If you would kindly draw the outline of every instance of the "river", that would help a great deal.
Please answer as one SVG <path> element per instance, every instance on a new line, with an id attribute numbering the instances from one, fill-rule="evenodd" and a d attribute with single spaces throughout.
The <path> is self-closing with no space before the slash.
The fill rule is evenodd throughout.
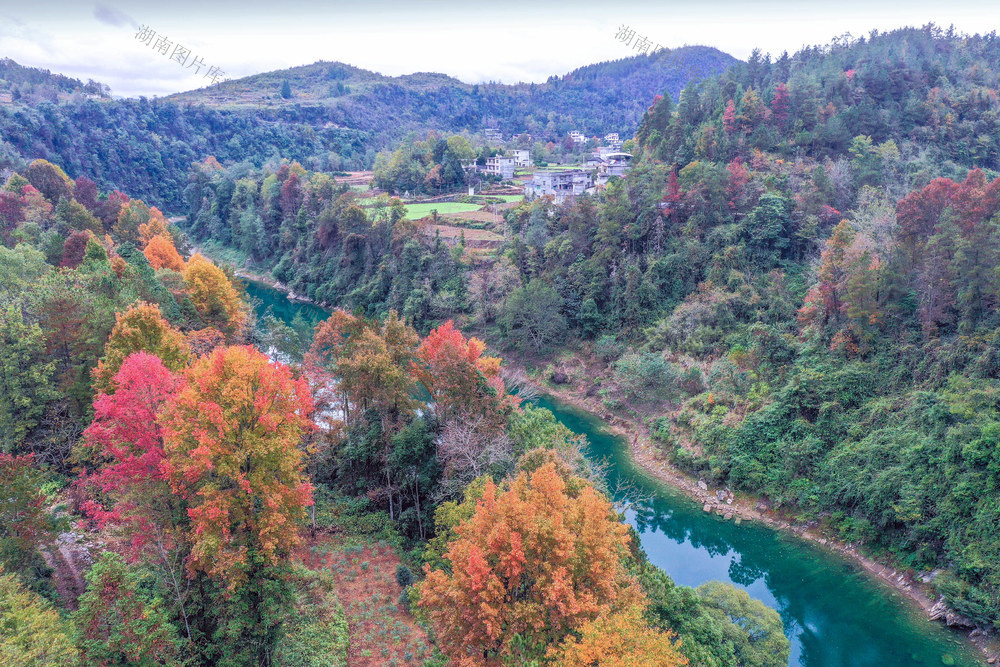
<path id="1" fill-rule="evenodd" d="M 573 431 L 588 436 L 590 457 L 607 462 L 610 488 L 628 488 L 617 480 L 628 480 L 641 499 L 625 516 L 638 531 L 644 548 L 653 563 L 665 570 L 679 585 L 696 586 L 715 579 L 737 585 L 779 612 L 792 646 L 790 664 L 809 667 L 939 665 L 980 666 L 979 656 L 962 636 L 930 620 L 912 602 L 843 557 L 791 535 L 753 522 L 739 525 L 703 511 L 701 506 L 676 490 L 649 477 L 631 462 L 626 441 L 606 431 L 599 417 L 544 396 L 537 401 Z M 260 313 L 270 305 L 275 315 L 289 322 L 297 311 L 313 323 L 326 312 L 314 305 L 288 301 L 281 292 L 258 283 L 248 283 L 248 293 L 257 300 Z"/>

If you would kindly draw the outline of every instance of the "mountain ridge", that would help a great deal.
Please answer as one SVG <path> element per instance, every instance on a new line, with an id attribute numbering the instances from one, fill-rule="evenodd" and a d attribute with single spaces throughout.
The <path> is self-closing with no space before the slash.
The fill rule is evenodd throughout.
<path id="1" fill-rule="evenodd" d="M 63 165 L 70 177 L 92 174 L 103 189 L 129 191 L 170 212 L 183 209 L 187 167 L 212 155 L 224 163 L 246 162 L 258 166 L 275 159 L 293 159 L 314 170 L 370 169 L 377 152 L 392 146 L 409 133 L 476 132 L 495 127 L 507 135 L 526 132 L 539 139 L 560 141 L 571 129 L 601 135 L 612 131 L 630 137 L 655 96 L 665 92 L 673 96 L 691 81 L 721 73 L 740 61 L 711 47 L 688 47 L 583 67 L 543 84 L 456 84 L 446 75 L 418 73 L 393 78 L 339 63 L 323 63 L 266 73 L 194 92 L 162 98 L 89 99 L 0 101 L 0 169 L 22 167 L 21 162 L 41 158 Z M 292 72 L 288 102 L 281 100 L 281 89 L 287 73 Z"/>

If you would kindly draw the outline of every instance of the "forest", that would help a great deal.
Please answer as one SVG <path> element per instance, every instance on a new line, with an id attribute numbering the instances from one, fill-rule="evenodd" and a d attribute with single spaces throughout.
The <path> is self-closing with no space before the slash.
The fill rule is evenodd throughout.
<path id="1" fill-rule="evenodd" d="M 264 354 L 283 332 L 270 317 L 258 322 L 238 279 L 197 252 L 184 258 L 184 236 L 157 209 L 117 191 L 103 193 L 85 176 L 72 181 L 61 168 L 40 158 L 8 178 L 0 193 L 3 245 L 0 249 L 0 476 L 7 491 L 0 504 L 0 653 L 6 665 L 347 665 L 349 647 L 347 613 L 335 593 L 356 575 L 337 578 L 328 566 L 331 555 L 397 553 L 385 614 L 403 616 L 419 631 L 391 660 L 419 654 L 423 664 L 584 664 L 658 656 L 659 664 L 782 665 L 789 650 L 777 613 L 722 583 L 695 589 L 679 587 L 647 560 L 605 492 L 601 475 L 582 454 L 580 438 L 518 395 L 519 380 L 474 337 L 467 338 L 447 320 L 421 336 L 408 320 L 428 331 L 430 314 L 399 316 L 384 293 L 367 305 L 382 318 L 338 310 L 280 355 L 295 358 L 288 364 Z M 459 265 L 448 251 L 407 237 L 395 202 L 367 215 L 326 176 L 286 167 L 264 178 L 262 208 L 256 213 L 256 181 L 240 179 L 242 211 L 206 213 L 224 219 L 265 240 L 262 252 L 341 254 L 349 283 L 364 278 L 364 257 L 398 242 L 413 259 L 415 284 L 433 280 L 429 264 L 455 274 Z M 312 247 L 286 244 L 282 228 L 308 215 L 326 220 L 329 242 Z M 378 643 L 385 658 L 400 641 Z M 208 161 L 205 176 L 221 169 Z"/>
<path id="2" fill-rule="evenodd" d="M 61 166 L 72 177 L 92 177 L 102 189 L 124 191 L 143 198 L 169 215 L 181 214 L 185 207 L 184 191 L 189 165 L 211 155 L 227 165 L 242 162 L 257 168 L 282 157 L 320 171 L 372 169 L 377 151 L 390 148 L 408 133 L 476 131 L 496 124 L 508 135 L 523 132 L 558 139 L 574 128 L 601 135 L 611 131 L 632 132 L 654 90 L 679 90 L 691 79 L 720 72 L 735 60 L 713 48 L 688 47 L 649 56 L 638 56 L 581 69 L 543 84 L 469 86 L 443 75 L 433 75 L 429 85 L 419 76 L 391 78 L 333 62 L 259 75 L 164 99 L 102 99 L 103 89 L 6 60 L 0 62 L 0 90 L 26 91 L 10 104 L 0 104 L 0 168 L 23 169 L 32 158 L 43 158 Z M 291 81 L 291 96 L 287 104 L 272 104 L 284 81 Z M 240 104 L 241 96 L 226 91 L 237 88 L 254 90 L 250 104 Z M 66 94 L 72 91 L 87 92 L 89 96 Z M 354 92 L 336 92 L 345 85 Z"/>
<path id="3" fill-rule="evenodd" d="M 861 541 L 917 572 L 941 571 L 934 586 L 970 622 L 985 628 L 1000 624 L 1000 601 L 997 466 L 998 297 L 996 274 L 1000 204 L 1000 81 L 993 65 L 1000 56 L 1000 37 L 968 36 L 930 26 L 836 41 L 773 60 L 757 53 L 746 63 L 686 87 L 677 100 L 659 96 L 638 126 L 635 168 L 595 197 L 581 197 L 558 207 L 544 198 L 507 212 L 509 239 L 492 260 L 472 264 L 454 252 L 449 263 L 420 263 L 415 244 L 409 252 L 380 252 L 373 228 L 353 243 L 366 251 L 364 289 L 336 288 L 362 261 L 343 262 L 344 247 L 275 263 L 274 275 L 303 295 L 380 315 L 394 308 L 421 330 L 452 317 L 516 353 L 593 387 L 608 409 L 644 423 L 676 465 L 701 476 L 768 498 L 770 503 L 828 523 L 848 541 Z M 330 228 L 313 223 L 306 238 L 328 237 Z M 414 281 L 422 264 L 438 274 Z"/>
<path id="4" fill-rule="evenodd" d="M 0 107 L 0 475 L 7 492 L 0 505 L 0 663 L 48 665 L 568 665 L 625 664 L 787 666 L 791 650 L 779 615 L 741 589 L 718 583 L 681 587 L 650 561 L 584 440 L 531 400 L 537 388 L 575 387 L 654 440 L 659 453 L 684 472 L 835 532 L 839 538 L 926 580 L 970 629 L 1000 630 L 1000 134 L 1000 39 L 930 26 L 850 37 L 775 58 L 760 53 L 638 102 L 631 170 L 596 193 L 556 203 L 546 196 L 504 210 L 502 243 L 486 255 L 444 240 L 429 219 L 409 220 L 402 200 L 337 183 L 334 171 L 371 164 L 383 190 L 436 193 L 461 184 L 461 162 L 490 152 L 467 138 L 493 104 L 483 102 L 454 126 L 420 134 L 416 122 L 376 138 L 390 118 L 373 105 L 371 122 L 316 128 L 348 107 L 295 106 L 304 83 L 291 76 L 290 103 L 249 111 L 165 100 L 84 100 L 71 80 L 61 101 L 28 99 Z M 317 326 L 258 313 L 230 262 L 329 310 Z M 385 83 L 328 62 L 308 74 L 350 84 L 337 98 L 363 99 Z M 648 63 L 644 57 L 579 70 L 533 94 L 547 95 Z M 4 61 L 19 86 L 45 85 Z M 387 99 L 467 93 L 394 91 Z M 531 124 L 513 111 L 500 127 Z M 596 112 L 581 127 L 611 122 Z"/>

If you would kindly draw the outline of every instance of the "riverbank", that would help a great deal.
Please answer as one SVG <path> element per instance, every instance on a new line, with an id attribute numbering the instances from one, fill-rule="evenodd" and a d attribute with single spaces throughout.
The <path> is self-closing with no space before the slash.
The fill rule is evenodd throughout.
<path id="1" fill-rule="evenodd" d="M 641 421 L 623 418 L 610 412 L 597 397 L 587 396 L 588 387 L 581 381 L 581 386 L 532 383 L 539 389 L 566 403 L 599 417 L 613 434 L 624 437 L 629 444 L 627 449 L 630 459 L 649 476 L 681 491 L 701 504 L 705 512 L 715 514 L 723 519 L 736 521 L 753 520 L 808 540 L 858 564 L 861 568 L 917 605 L 931 618 L 939 618 L 953 626 L 960 617 L 933 597 L 933 588 L 891 565 L 866 556 L 855 545 L 842 542 L 822 532 L 821 527 L 814 523 L 805 523 L 788 514 L 775 511 L 759 499 L 743 494 L 732 494 L 725 489 L 716 489 L 673 466 L 664 456 Z M 1000 648 L 995 637 L 969 628 L 965 634 L 988 664 L 996 664 L 1000 659 Z M 288 289 L 278 281 L 242 268 L 235 272 L 242 277 L 264 283 L 273 289 L 288 293 Z M 524 367 L 516 362 L 509 365 L 516 369 Z M 298 299 L 305 303 L 312 303 L 307 299 Z"/>
<path id="2" fill-rule="evenodd" d="M 735 494 L 723 487 L 715 488 L 675 467 L 654 442 L 647 428 L 639 421 L 625 418 L 610 412 L 597 397 L 587 396 L 586 389 L 567 385 L 555 385 L 532 380 L 535 389 L 553 396 L 560 401 L 600 417 L 609 432 L 626 440 L 628 457 L 650 477 L 680 491 L 703 506 L 703 511 L 715 514 L 724 520 L 757 521 L 774 529 L 787 532 L 827 549 L 853 562 L 916 605 L 932 620 L 939 620 L 964 634 L 989 665 L 1000 663 L 1000 642 L 994 634 L 961 625 L 961 616 L 946 606 L 941 599 L 936 599 L 931 584 L 915 579 L 901 569 L 863 554 L 856 545 L 847 543 L 822 532 L 815 523 L 806 523 L 787 513 L 775 511 L 760 499 L 744 494 Z"/>

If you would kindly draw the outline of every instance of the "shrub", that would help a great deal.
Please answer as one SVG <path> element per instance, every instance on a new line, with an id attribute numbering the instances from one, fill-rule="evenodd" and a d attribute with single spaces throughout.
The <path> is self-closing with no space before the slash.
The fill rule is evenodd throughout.
<path id="1" fill-rule="evenodd" d="M 399 608 L 409 613 L 411 604 L 410 597 L 410 587 L 408 586 L 403 589 L 399 595 L 397 604 Z"/>
<path id="2" fill-rule="evenodd" d="M 648 353 L 638 354 L 632 353 L 625 355 L 614 364 L 615 380 L 632 400 L 647 400 L 667 398 L 675 394 L 677 383 L 677 373 L 673 366 L 661 353 Z"/>
<path id="3" fill-rule="evenodd" d="M 621 357 L 625 350 L 625 346 L 617 340 L 615 335 L 606 334 L 599 337 L 595 342 L 593 348 L 594 354 L 605 363 L 609 363 Z"/>
<path id="4" fill-rule="evenodd" d="M 411 570 L 405 565 L 401 563 L 397 566 L 395 575 L 397 582 L 401 588 L 405 588 L 413 584 L 414 578 Z"/>
<path id="5" fill-rule="evenodd" d="M 348 638 L 348 625 L 344 611 L 336 596 L 333 577 L 329 574 L 313 572 L 300 567 L 295 573 L 296 583 L 295 611 L 286 623 L 284 634 L 275 647 L 274 663 L 286 667 L 311 667 L 342 666 L 347 664 Z"/>

